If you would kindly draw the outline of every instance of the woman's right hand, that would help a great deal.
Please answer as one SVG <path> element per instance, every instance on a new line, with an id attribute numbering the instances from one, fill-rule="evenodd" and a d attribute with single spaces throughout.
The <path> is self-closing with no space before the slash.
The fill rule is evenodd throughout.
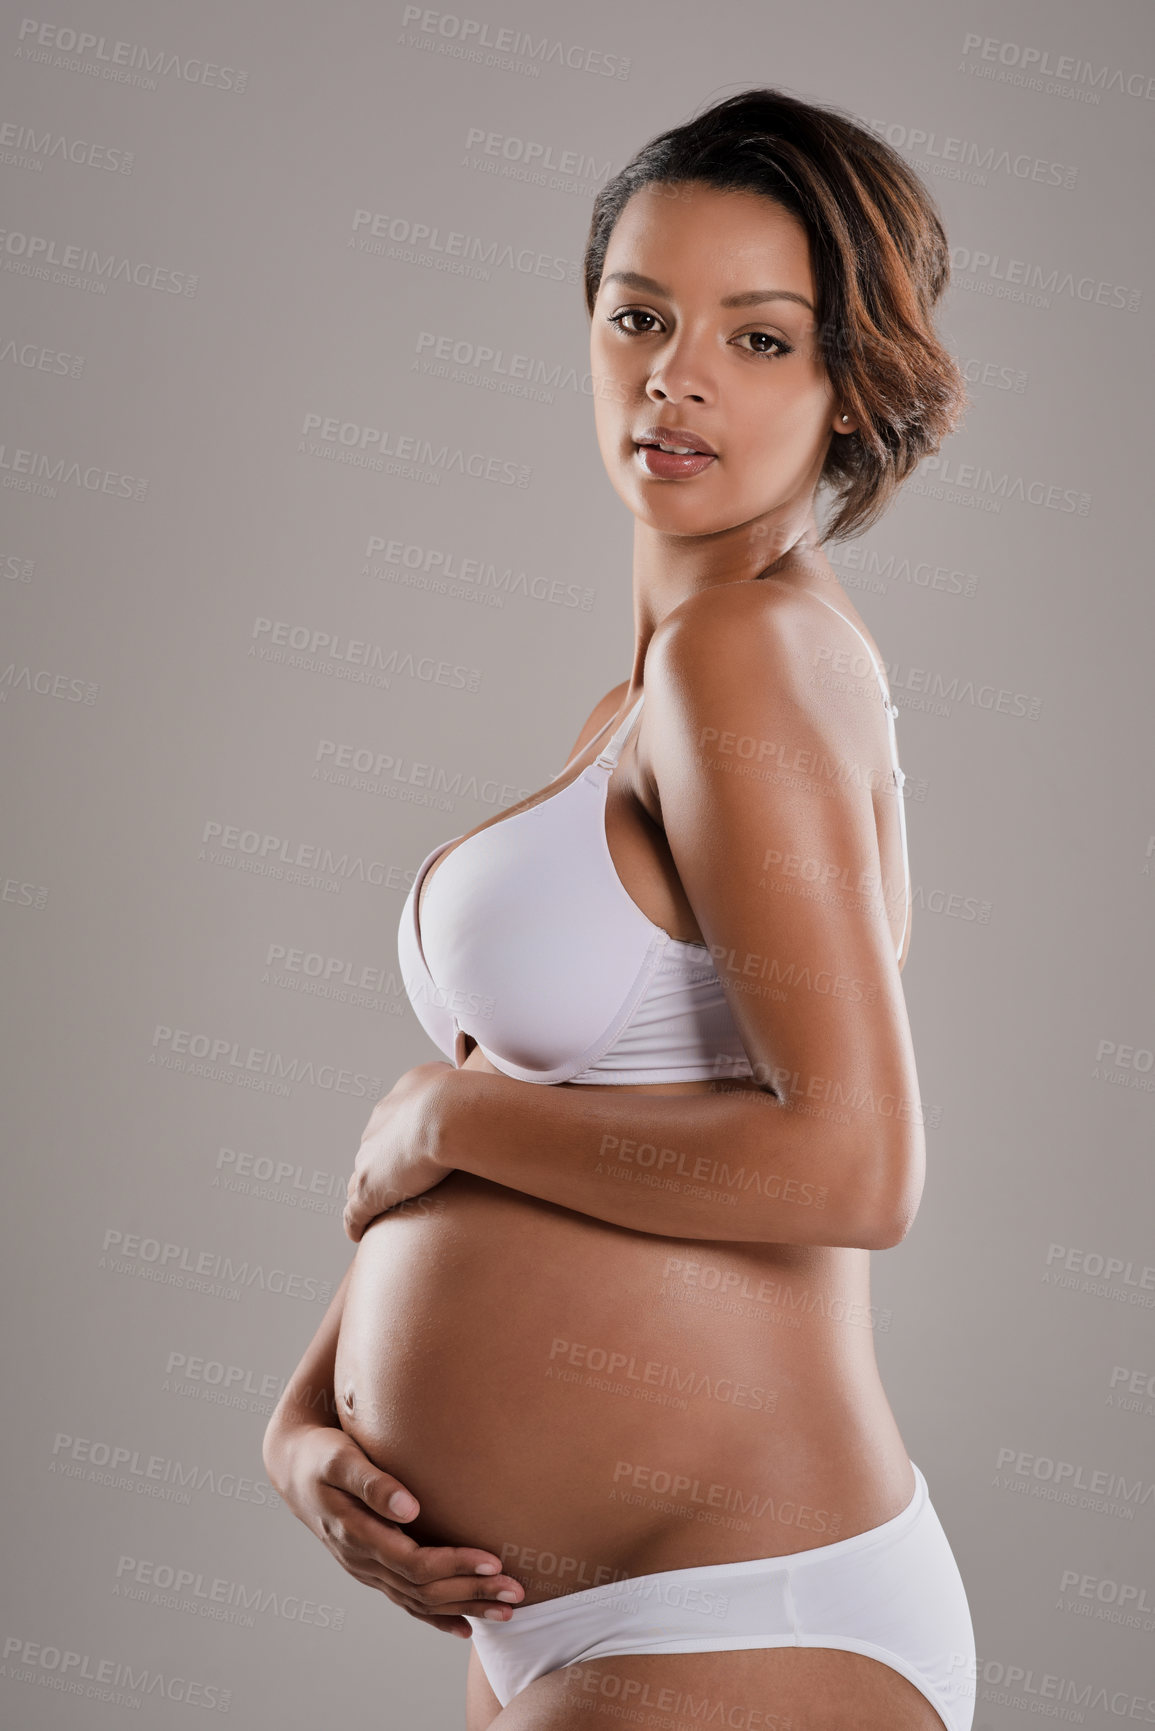
<path id="1" fill-rule="evenodd" d="M 512 1593 L 519 1603 L 525 1594 L 519 1583 L 502 1573 L 500 1560 L 489 1551 L 463 1546 L 420 1546 L 396 1524 L 413 1519 L 420 1510 L 416 1499 L 395 1478 L 380 1470 L 342 1428 L 311 1422 L 286 1425 L 266 1434 L 265 1463 L 271 1482 L 294 1514 L 323 1542 L 342 1567 L 357 1580 L 380 1591 L 414 1617 L 442 1631 L 468 1638 L 473 1634 L 464 1614 L 505 1620 L 511 1615 L 511 1603 L 493 1604 L 501 1593 Z"/>

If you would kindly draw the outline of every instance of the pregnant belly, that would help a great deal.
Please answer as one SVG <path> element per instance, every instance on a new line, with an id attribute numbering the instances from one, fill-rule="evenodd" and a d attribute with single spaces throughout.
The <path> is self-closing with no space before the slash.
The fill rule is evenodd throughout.
<path id="1" fill-rule="evenodd" d="M 344 1306 L 334 1373 L 340 1421 L 368 1455 L 418 1496 L 422 1513 L 404 1529 L 424 1544 L 466 1543 L 492 1549 L 526 1588 L 526 1602 L 646 1571 L 801 1550 L 859 1531 L 897 1512 L 910 1494 L 903 1449 L 876 1375 L 863 1251 L 695 1242 L 632 1233 L 456 1171 L 432 1191 L 375 1222 L 359 1245 Z"/>

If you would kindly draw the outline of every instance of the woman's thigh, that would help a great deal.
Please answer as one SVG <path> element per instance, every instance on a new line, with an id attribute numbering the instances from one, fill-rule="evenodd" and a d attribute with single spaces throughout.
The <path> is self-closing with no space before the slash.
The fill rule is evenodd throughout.
<path id="1" fill-rule="evenodd" d="M 525 1688 L 503 1710 L 486 1681 L 476 1654 L 471 1656 L 466 1731 L 581 1731 L 587 1727 L 639 1727 L 643 1731 L 669 1731 L 670 1726 L 717 1725 L 744 1731 L 944 1731 L 944 1722 L 926 1697 L 902 1674 L 874 1658 L 837 1649 L 785 1648 L 649 1655 L 627 1655 L 576 1663 L 547 1674 Z"/>
<path id="2" fill-rule="evenodd" d="M 471 1640 L 466 1683 L 466 1708 L 465 1723 L 466 1731 L 485 1731 L 502 1711 L 500 1701 L 490 1685 L 476 1649 Z"/>

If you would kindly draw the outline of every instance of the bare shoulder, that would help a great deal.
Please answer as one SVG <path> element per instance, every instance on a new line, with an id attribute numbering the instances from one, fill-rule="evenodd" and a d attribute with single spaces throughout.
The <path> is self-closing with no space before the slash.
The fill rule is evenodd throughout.
<path id="1" fill-rule="evenodd" d="M 839 602 L 823 600 L 809 590 L 771 578 L 723 584 L 691 595 L 673 609 L 655 630 L 646 656 L 646 689 L 661 701 L 695 695 L 722 695 L 738 681 L 753 680 L 771 701 L 808 708 L 821 701 L 822 680 L 818 677 L 825 662 L 862 642 L 857 627 Z"/>

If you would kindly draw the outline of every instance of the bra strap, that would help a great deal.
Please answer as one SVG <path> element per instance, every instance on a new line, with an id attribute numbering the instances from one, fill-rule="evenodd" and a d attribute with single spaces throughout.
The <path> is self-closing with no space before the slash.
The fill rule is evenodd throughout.
<path id="1" fill-rule="evenodd" d="M 612 769 L 616 764 L 622 748 L 644 701 L 644 691 L 617 729 L 604 749 L 593 761 L 598 765 Z"/>
<path id="2" fill-rule="evenodd" d="M 912 894 L 905 809 L 905 797 L 903 791 L 906 776 L 899 764 L 895 720 L 899 712 L 897 706 L 891 702 L 884 677 L 864 635 L 840 610 L 812 591 L 807 591 L 833 611 L 849 625 L 861 639 L 877 675 L 887 715 L 892 764 L 892 774 L 897 794 L 897 809 L 899 825 L 904 887 L 904 925 L 910 909 Z"/>
<path id="3" fill-rule="evenodd" d="M 832 610 L 854 630 L 862 642 L 878 678 L 881 693 L 888 717 L 888 725 L 891 748 L 893 779 L 900 792 L 907 778 L 899 763 L 895 722 L 899 712 L 897 705 L 891 702 L 884 676 L 865 636 L 841 611 L 813 591 L 806 591 Z M 900 813 L 905 823 L 904 808 L 900 799 Z M 903 845 L 905 854 L 905 831 Z"/>
<path id="4" fill-rule="evenodd" d="M 836 613 L 858 635 L 864 646 L 879 682 L 880 689 L 883 700 L 892 718 L 898 717 L 898 707 L 891 702 L 884 676 L 865 636 L 839 609 L 812 590 L 805 591 Z"/>

